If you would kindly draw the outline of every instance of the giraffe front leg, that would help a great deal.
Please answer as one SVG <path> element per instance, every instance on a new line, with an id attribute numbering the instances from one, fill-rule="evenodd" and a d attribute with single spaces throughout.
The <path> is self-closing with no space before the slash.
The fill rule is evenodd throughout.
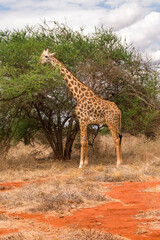
<path id="1" fill-rule="evenodd" d="M 87 131 L 87 127 L 82 128 L 81 126 L 81 134 L 80 132 L 81 136 L 81 152 L 80 161 L 79 168 L 82 168 L 84 165 L 84 161 L 86 153 L 86 139 Z M 86 165 L 86 160 L 85 163 Z"/>
<path id="2" fill-rule="evenodd" d="M 85 147 L 85 158 L 84 165 L 87 166 L 88 164 L 88 141 L 86 138 Z M 85 137 L 87 138 L 87 136 Z"/>
<path id="3" fill-rule="evenodd" d="M 85 150 L 84 152 L 85 148 L 85 144 L 81 141 L 81 150 L 80 161 L 79 168 L 81 169 L 83 167 L 84 159 L 84 154 Z"/>

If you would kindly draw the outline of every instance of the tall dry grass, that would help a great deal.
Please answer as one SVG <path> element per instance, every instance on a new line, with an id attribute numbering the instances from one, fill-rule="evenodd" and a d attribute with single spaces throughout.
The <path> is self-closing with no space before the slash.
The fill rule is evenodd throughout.
<path id="1" fill-rule="evenodd" d="M 80 146 L 77 150 L 76 143 L 73 152 L 72 159 L 66 162 L 60 161 L 56 161 L 53 156 L 50 148 L 47 148 L 42 145 L 37 143 L 33 146 L 25 146 L 21 143 L 17 146 L 12 147 L 9 151 L 5 159 L 1 158 L 0 161 L 0 181 L 17 181 L 24 180 L 24 181 L 55 176 L 56 174 L 65 175 L 75 175 L 83 177 L 85 175 L 94 177 L 97 181 L 142 181 L 158 179 L 160 175 L 160 138 L 153 140 L 149 140 L 144 136 L 135 137 L 125 133 L 122 140 L 122 148 L 123 164 L 118 170 L 116 167 L 116 157 L 115 148 L 112 137 L 110 135 L 104 136 L 99 135 L 96 139 L 94 146 L 89 148 L 89 166 L 84 170 L 79 171 L 78 166 L 80 154 Z"/>
<path id="2" fill-rule="evenodd" d="M 119 169 L 115 169 L 116 162 L 116 158 L 115 147 L 111 135 L 105 136 L 98 136 L 96 140 L 94 148 L 90 149 L 90 153 L 91 157 L 90 162 L 98 168 L 102 170 L 97 180 L 106 181 L 146 181 L 150 180 L 159 179 L 160 175 L 160 139 L 158 136 L 156 139 L 152 140 L 147 139 L 146 137 L 142 135 L 138 137 L 133 136 L 129 134 L 124 134 L 122 141 L 122 152 L 123 162 Z M 105 170 L 103 170 L 105 165 Z"/>
<path id="3" fill-rule="evenodd" d="M 52 234 L 52 236 L 48 236 L 48 234 L 46 234 L 42 236 L 41 233 L 35 232 L 36 231 L 26 232 L 25 231 L 18 233 L 12 234 L 9 236 L 4 237 L 0 237 L 0 240 L 126 240 L 128 239 L 117 235 L 114 235 L 110 233 L 101 232 L 93 229 L 85 229 L 77 230 L 65 229 L 61 228 L 63 229 L 55 229 Z"/>
<path id="4" fill-rule="evenodd" d="M 152 140 L 147 139 L 144 135 L 140 135 L 139 137 L 133 136 L 129 134 L 124 134 L 122 140 L 122 146 L 123 164 L 130 164 L 135 165 L 133 164 L 149 163 L 149 164 L 154 161 L 158 161 L 160 157 L 160 137 L 156 139 Z M 94 163 L 102 162 L 107 164 L 112 164 L 112 165 L 116 163 L 116 155 L 115 148 L 112 137 L 109 135 L 105 136 L 99 135 L 96 139 L 95 143 L 93 148 L 90 148 L 90 152 Z"/>
<path id="5" fill-rule="evenodd" d="M 32 183 L 26 185 L 20 188 L 16 188 L 11 191 L 7 191 L 1 192 L 0 199 L 1 207 L 12 211 L 25 212 L 52 212 L 54 215 L 68 214 L 68 210 L 75 210 L 79 208 L 82 208 L 94 206 L 110 201 L 110 198 L 105 195 L 105 188 L 96 184 L 97 183 L 87 181 L 87 179 L 81 179 L 76 177 L 71 179 L 66 176 L 62 176 L 60 177 L 56 176 L 49 181 L 44 182 Z"/>
<path id="6" fill-rule="evenodd" d="M 114 143 L 110 135 L 97 137 L 94 147 L 89 147 L 89 166 L 84 169 L 78 169 L 79 155 L 79 149 L 74 148 L 72 160 L 67 162 L 57 161 L 51 155 L 51 149 L 47 148 L 39 144 L 35 144 L 35 146 L 24 146 L 22 143 L 17 146 L 12 147 L 9 151 L 5 160 L 0 158 L 0 178 L 1 190 L 0 198 L 1 208 L 11 212 L 43 212 L 46 216 L 51 213 L 56 216 L 62 216 L 67 215 L 79 208 L 83 208 L 103 204 L 107 201 L 115 201 L 104 194 L 110 189 L 99 182 L 108 182 L 112 181 L 116 182 L 127 181 L 146 181 L 159 180 L 160 174 L 160 138 L 153 140 L 147 140 L 144 136 L 136 137 L 125 134 L 122 143 L 123 165 L 116 169 L 116 159 Z M 52 237 L 45 233 L 41 233 L 39 229 L 33 231 L 28 223 L 15 218 L 11 218 L 4 214 L 0 214 L 0 228 L 13 226 L 16 228 L 27 226 L 31 229 L 27 232 L 24 231 L 6 236 L 0 237 L 1 240 L 8 240 L 12 239 L 19 240 L 29 239 L 34 240 L 48 240 L 52 239 L 61 240 L 70 240 L 76 239 L 83 240 L 90 239 L 94 240 L 99 239 L 109 239 L 118 240 L 122 238 L 93 230 L 83 230 L 82 232 L 65 229 L 60 232 L 54 232 L 53 229 L 48 230 Z M 22 181 L 27 184 L 20 188 L 11 187 L 8 190 L 3 182 L 17 182 Z M 148 189 L 148 191 L 155 191 L 155 189 Z M 7 191 L 1 191 L 6 189 Z"/>

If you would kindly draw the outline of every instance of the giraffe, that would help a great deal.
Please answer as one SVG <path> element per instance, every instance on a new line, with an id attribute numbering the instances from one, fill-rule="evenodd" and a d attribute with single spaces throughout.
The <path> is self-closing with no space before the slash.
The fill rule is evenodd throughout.
<path id="1" fill-rule="evenodd" d="M 88 165 L 88 149 L 87 130 L 87 126 L 92 124 L 97 125 L 101 124 L 106 123 L 110 131 L 115 144 L 117 157 L 117 162 L 116 166 L 118 167 L 122 163 L 121 144 L 121 140 L 122 136 L 120 132 L 121 128 L 121 112 L 115 103 L 107 100 L 104 100 L 97 96 L 92 90 L 73 75 L 55 56 L 55 53 L 50 53 L 48 48 L 47 50 L 43 50 L 43 53 L 41 54 L 40 61 L 41 64 L 49 63 L 55 68 L 59 68 L 60 73 L 63 77 L 65 82 L 77 103 L 75 109 L 75 113 L 79 121 L 80 131 L 81 146 L 81 150 L 79 168 L 81 168 Z"/>

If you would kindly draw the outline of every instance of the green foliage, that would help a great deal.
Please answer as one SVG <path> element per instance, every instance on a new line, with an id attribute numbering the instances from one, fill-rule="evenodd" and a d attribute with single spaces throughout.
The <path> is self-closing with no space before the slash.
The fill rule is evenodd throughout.
<path id="1" fill-rule="evenodd" d="M 60 80 L 60 76 L 58 72 L 52 70 L 51 66 L 33 65 L 32 64 L 32 68 L 24 73 L 21 73 L 17 74 L 17 72 L 15 68 L 3 66 L 2 65 L 0 74 L 1 82 L 1 99 L 6 100 L 12 99 L 17 97 L 20 96 L 25 95 L 26 98 L 34 99 L 36 95 L 40 93 L 44 89 L 48 89 L 53 87 L 54 80 L 55 78 L 57 82 L 59 78 Z"/>
<path id="2" fill-rule="evenodd" d="M 135 52 L 133 47 L 126 44 L 122 45 L 121 40 L 110 30 L 102 28 L 98 29 L 91 35 L 85 35 L 82 30 L 78 31 L 74 31 L 65 25 L 55 22 L 51 29 L 45 21 L 41 26 L 27 27 L 22 30 L 6 31 L 0 31 L 0 111 L 0 141 L 14 138 L 16 143 L 24 138 L 28 144 L 30 138 L 40 129 L 44 131 L 45 136 L 55 152 L 63 151 L 62 138 L 64 134 L 73 138 L 67 131 L 73 132 L 78 130 L 77 126 L 73 120 L 70 122 L 74 124 L 66 128 L 69 120 L 73 118 L 73 111 L 75 103 L 66 87 L 58 69 L 54 69 L 49 65 L 44 66 L 38 63 L 43 49 L 50 48 L 50 52 L 56 52 L 56 57 L 63 63 L 82 81 L 93 89 L 96 94 L 105 99 L 115 101 L 122 111 L 123 117 L 123 130 L 136 134 L 140 132 L 144 133 L 150 129 L 158 114 L 157 106 L 158 86 L 159 80 L 156 71 L 154 71 L 150 62 L 143 61 L 140 55 Z M 59 137 L 61 135 L 61 144 Z"/>
<path id="3" fill-rule="evenodd" d="M 157 110 L 149 104 L 145 104 L 139 97 L 130 95 L 126 92 L 119 95 L 119 106 L 121 109 L 123 113 L 123 122 L 122 120 L 124 132 L 129 132 L 134 135 L 141 133 L 145 134 L 148 136 L 152 137 L 154 136 L 156 132 L 156 128 L 158 127 L 158 122 L 157 118 L 159 118 L 159 111 L 157 106 Z"/>
<path id="4" fill-rule="evenodd" d="M 39 127 L 41 126 L 37 125 L 37 121 L 33 119 L 27 118 L 23 119 L 18 119 L 17 125 L 14 137 L 14 142 L 15 144 L 18 143 L 23 140 L 26 145 L 30 143 L 33 138 L 33 137 L 37 131 L 41 128 Z"/>

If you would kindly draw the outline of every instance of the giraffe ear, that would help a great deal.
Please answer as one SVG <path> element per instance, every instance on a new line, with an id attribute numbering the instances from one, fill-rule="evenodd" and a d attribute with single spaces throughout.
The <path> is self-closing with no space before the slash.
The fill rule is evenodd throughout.
<path id="1" fill-rule="evenodd" d="M 52 57 L 55 56 L 56 53 L 52 53 L 51 55 Z"/>
<path id="2" fill-rule="evenodd" d="M 43 53 L 47 53 L 45 52 L 49 53 L 49 50 L 48 49 L 44 49 L 43 52 Z"/>

